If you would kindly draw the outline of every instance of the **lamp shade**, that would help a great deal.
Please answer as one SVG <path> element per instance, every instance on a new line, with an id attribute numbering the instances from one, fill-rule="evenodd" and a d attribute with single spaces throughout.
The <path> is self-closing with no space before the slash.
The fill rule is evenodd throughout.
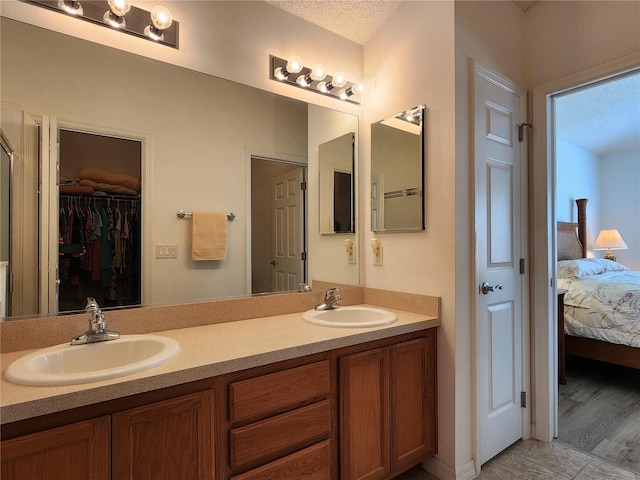
<path id="1" fill-rule="evenodd" d="M 619 233 L 615 228 L 611 230 L 601 230 L 596 240 L 595 245 L 593 248 L 595 250 L 615 250 L 626 249 L 628 248 L 626 244 Z"/>

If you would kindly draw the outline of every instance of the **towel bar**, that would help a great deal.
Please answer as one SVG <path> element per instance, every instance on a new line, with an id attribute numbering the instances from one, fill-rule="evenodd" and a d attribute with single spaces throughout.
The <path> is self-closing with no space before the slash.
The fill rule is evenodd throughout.
<path id="1" fill-rule="evenodd" d="M 176 214 L 178 218 L 182 219 L 184 218 L 188 218 L 192 217 L 192 212 L 186 212 L 183 210 L 178 210 Z M 233 213 L 228 213 L 227 216 L 228 221 L 234 221 L 236 217 L 237 216 Z"/>

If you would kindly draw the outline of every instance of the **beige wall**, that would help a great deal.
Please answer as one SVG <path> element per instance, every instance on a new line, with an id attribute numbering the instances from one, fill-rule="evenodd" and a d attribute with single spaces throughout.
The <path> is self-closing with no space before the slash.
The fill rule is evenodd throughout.
<path id="1" fill-rule="evenodd" d="M 527 60 L 527 86 L 532 87 L 570 75 L 640 51 L 640 2 L 636 0 L 627 1 L 602 0 L 598 1 L 541 1 L 526 14 L 526 40 L 525 53 Z"/>
<path id="2" fill-rule="evenodd" d="M 457 440 L 456 421 L 455 357 L 456 353 L 455 242 L 455 121 L 454 2 L 406 2 L 396 14 L 365 46 L 364 55 L 366 94 L 361 163 L 363 193 L 359 197 L 364 207 L 364 238 L 362 244 L 366 246 L 360 257 L 364 264 L 366 283 L 368 287 L 419 293 L 429 292 L 442 298 L 442 327 L 439 332 L 438 354 L 439 460 L 450 475 L 458 463 L 455 442 L 469 442 L 470 436 Z M 383 267 L 373 266 L 373 255 L 368 245 L 371 237 L 370 200 L 370 124 L 420 104 L 427 104 L 425 145 L 426 159 L 426 228 L 425 232 L 375 234 L 383 247 Z"/>

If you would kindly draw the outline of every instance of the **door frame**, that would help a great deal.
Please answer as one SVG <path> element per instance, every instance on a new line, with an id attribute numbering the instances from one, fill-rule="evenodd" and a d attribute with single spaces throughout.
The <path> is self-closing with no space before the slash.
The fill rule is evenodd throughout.
<path id="1" fill-rule="evenodd" d="M 252 228 L 252 214 L 251 205 L 252 193 L 251 189 L 252 167 L 252 159 L 254 158 L 271 161 L 294 164 L 308 169 L 309 166 L 307 157 L 259 149 L 254 149 L 246 148 L 245 151 L 245 220 L 245 294 L 251 296 L 252 294 L 252 255 L 251 248 Z M 308 204 L 306 192 L 303 192 L 304 223 L 302 231 L 304 251 L 307 252 L 307 258 L 304 262 L 305 267 L 303 275 L 308 274 L 308 234 L 307 230 L 308 226 Z M 309 173 L 307 172 L 304 180 L 308 183 L 308 177 Z"/>
<path id="2" fill-rule="evenodd" d="M 478 286 L 476 258 L 477 243 L 474 235 L 472 254 L 471 296 L 473 317 L 472 347 L 473 357 L 475 367 L 472 372 L 474 389 L 473 405 L 475 418 L 474 423 L 474 434 L 473 455 L 476 473 L 480 473 L 481 469 L 479 454 L 480 432 L 479 423 L 480 415 L 478 398 L 479 392 L 478 373 L 477 322 L 477 290 Z M 477 89 L 476 80 L 479 76 L 520 98 L 520 118 L 515 121 L 519 124 L 526 122 L 527 114 L 527 93 L 525 89 L 508 79 L 476 63 L 474 59 L 470 59 L 470 70 L 473 74 L 470 83 L 470 92 L 471 98 L 475 99 Z M 521 275 L 521 313 L 522 323 L 521 327 L 522 367 L 522 387 L 525 392 L 531 392 L 530 327 L 529 304 L 530 304 L 529 275 Z M 521 218 L 521 249 L 522 255 L 525 259 L 529 258 L 528 226 L 527 218 L 529 198 L 528 191 L 528 152 L 529 144 L 527 135 L 525 134 L 520 151 L 520 160 L 521 164 L 520 175 L 520 209 L 518 213 Z M 475 107 L 471 106 L 469 112 L 471 127 L 471 138 L 469 143 L 472 178 L 471 188 L 475 199 L 475 134 Z M 522 429 L 523 439 L 530 438 L 531 434 L 531 414 L 530 401 L 522 410 Z M 477 202 L 474 201 L 474 209 Z"/>
<path id="3" fill-rule="evenodd" d="M 599 82 L 640 68 L 640 54 L 634 54 L 543 84 L 533 88 L 532 116 L 535 133 L 533 143 L 533 158 L 531 168 L 532 185 L 531 198 L 539 200 L 531 203 L 531 236 L 532 271 L 531 310 L 534 334 L 532 340 L 535 374 L 532 385 L 534 396 L 533 400 L 536 421 L 533 437 L 541 441 L 550 442 L 556 433 L 558 412 L 557 366 L 557 299 L 555 283 L 556 248 L 555 189 L 555 166 L 553 110 L 554 95 L 583 86 Z"/>
<path id="4" fill-rule="evenodd" d="M 152 194 L 151 167 L 152 134 L 122 130 L 37 114 L 29 114 L 42 129 L 50 127 L 48 148 L 51 149 L 55 138 L 56 159 L 56 165 L 51 165 L 49 156 L 45 156 L 43 151 L 40 161 L 41 168 L 46 164 L 46 168 L 42 172 L 42 184 L 48 183 L 48 189 L 42 188 L 43 197 L 41 200 L 40 227 L 45 221 L 48 227 L 48 236 L 41 235 L 41 242 L 48 244 L 48 262 L 50 266 L 48 289 L 41 278 L 42 289 L 40 293 L 41 305 L 45 295 L 48 297 L 49 311 L 40 313 L 58 313 L 58 290 L 57 286 L 58 276 L 57 268 L 58 262 L 58 249 L 57 226 L 59 190 L 57 184 L 59 173 L 59 130 L 65 130 L 137 141 L 141 143 L 141 183 L 143 195 L 141 204 L 142 218 L 141 244 L 142 248 L 140 261 L 142 266 L 141 289 L 141 305 L 152 305 L 152 293 L 151 293 L 153 262 L 149 261 L 154 257 L 151 253 L 155 250 L 152 241 L 152 235 L 146 232 L 153 232 L 152 212 L 150 199 Z M 51 201 L 53 190 L 56 194 L 56 201 Z M 55 307 L 53 301 L 53 289 L 55 284 Z M 45 260 L 41 258 L 40 263 L 43 264 Z M 56 228 L 49 228 L 54 223 Z M 42 249 L 40 255 L 47 251 Z M 49 208 L 44 208 L 47 203 Z M 47 176 L 49 181 L 45 182 Z"/>

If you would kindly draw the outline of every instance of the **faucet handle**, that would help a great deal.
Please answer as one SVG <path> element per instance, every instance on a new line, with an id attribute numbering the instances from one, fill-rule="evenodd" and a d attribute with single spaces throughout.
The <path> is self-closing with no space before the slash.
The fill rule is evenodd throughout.
<path id="1" fill-rule="evenodd" d="M 339 287 L 332 287 L 328 289 L 327 290 L 325 294 L 325 298 L 329 298 L 334 296 L 336 292 L 340 291 Z"/>
<path id="2" fill-rule="evenodd" d="M 92 309 L 99 310 L 100 308 L 94 297 L 87 297 L 87 303 L 85 309 L 86 313 L 87 312 Z"/>

